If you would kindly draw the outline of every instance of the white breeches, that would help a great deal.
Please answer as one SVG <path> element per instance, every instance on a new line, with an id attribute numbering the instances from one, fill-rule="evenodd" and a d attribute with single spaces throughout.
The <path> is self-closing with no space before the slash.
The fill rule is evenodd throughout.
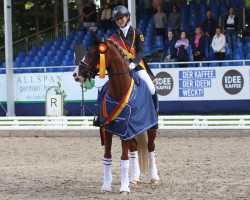
<path id="1" fill-rule="evenodd" d="M 154 95 L 155 93 L 155 87 L 151 79 L 148 74 L 145 70 L 142 70 L 138 71 L 138 73 L 141 79 L 143 79 L 146 83 L 150 91 L 151 95 Z"/>

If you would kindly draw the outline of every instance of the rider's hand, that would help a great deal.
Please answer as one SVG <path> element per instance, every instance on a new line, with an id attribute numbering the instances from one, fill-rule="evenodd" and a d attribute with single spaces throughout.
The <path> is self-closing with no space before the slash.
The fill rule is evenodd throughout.
<path id="1" fill-rule="evenodd" d="M 132 62 L 129 64 L 129 69 L 132 70 L 136 67 L 136 64 Z"/>

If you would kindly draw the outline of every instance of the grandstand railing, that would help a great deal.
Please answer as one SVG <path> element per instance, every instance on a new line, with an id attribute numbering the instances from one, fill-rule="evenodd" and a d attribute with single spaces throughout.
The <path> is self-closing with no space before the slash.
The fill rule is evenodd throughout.
<path id="1" fill-rule="evenodd" d="M 209 130 L 214 129 L 227 130 L 250 129 L 250 115 L 243 115 L 205 116 L 197 116 L 159 116 L 159 129 L 164 130 Z M 16 130 L 96 130 L 99 128 L 92 125 L 93 121 L 93 117 L 46 117 L 43 116 L 39 117 L 0 117 L 0 130 L 9 130 L 7 131 Z"/>
<path id="2" fill-rule="evenodd" d="M 231 67 L 232 66 L 234 66 L 233 63 L 242 63 L 243 66 L 248 65 L 250 65 L 250 60 L 226 60 L 220 61 L 222 60 L 218 60 L 214 61 L 197 61 L 181 62 L 157 62 L 149 63 L 147 64 L 151 66 L 154 65 L 159 65 L 159 68 L 165 68 L 167 67 L 162 67 L 162 65 L 173 65 L 190 64 L 198 64 L 199 67 L 209 67 L 207 66 L 203 66 L 203 64 L 220 63 L 232 63 Z M 213 66 L 216 67 L 220 67 L 218 66 Z M 223 67 L 225 67 L 224 65 Z"/>
<path id="3" fill-rule="evenodd" d="M 13 58 L 17 57 L 19 52 L 23 51 L 27 52 L 31 50 L 33 46 L 37 46 L 41 47 L 43 45 L 45 41 L 49 41 L 53 42 L 56 38 L 58 36 L 61 36 L 65 37 L 66 35 L 66 26 L 65 26 L 67 23 L 69 27 L 69 31 L 78 30 L 79 30 L 82 25 L 83 24 L 79 21 L 82 17 L 83 16 L 78 16 L 74 18 L 73 18 L 68 21 L 61 23 L 58 24 L 58 35 L 56 34 L 55 30 L 55 26 L 50 27 L 39 32 L 23 38 L 14 42 L 13 43 Z M 3 47 L 0 47 L 0 65 L 4 62 L 5 58 L 5 46 L 1 46 Z"/>
<path id="4" fill-rule="evenodd" d="M 202 65 L 204 64 L 217 63 L 242 63 L 242 66 L 250 66 L 250 60 L 226 60 L 224 61 L 199 61 L 181 62 L 159 62 L 149 63 L 147 64 L 151 66 L 154 65 L 158 65 L 160 69 L 161 68 L 169 68 L 165 66 L 163 65 L 172 65 L 189 64 L 198 64 L 198 67 L 207 67 Z M 51 68 L 55 69 L 62 68 L 74 68 L 77 66 L 47 66 L 43 67 L 23 67 L 13 68 L 14 70 L 31 69 L 44 69 L 44 72 L 47 72 L 47 69 Z M 4 68 L 0 68 L 0 70 L 7 70 Z M 216 67 L 220 67 L 218 66 L 213 66 Z M 233 64 L 230 66 L 234 66 Z M 225 67 L 224 65 L 223 67 Z M 188 68 L 190 68 L 189 66 Z"/>

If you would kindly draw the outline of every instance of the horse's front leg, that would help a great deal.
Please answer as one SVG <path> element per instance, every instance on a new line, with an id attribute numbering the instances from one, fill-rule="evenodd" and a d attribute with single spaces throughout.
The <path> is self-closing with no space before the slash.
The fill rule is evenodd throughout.
<path id="1" fill-rule="evenodd" d="M 140 173 L 139 159 L 138 155 L 137 146 L 137 142 L 135 138 L 131 140 L 130 141 L 129 148 L 130 152 L 131 166 L 132 170 L 131 171 L 130 183 L 137 185 L 139 181 Z"/>
<path id="2" fill-rule="evenodd" d="M 156 165 L 155 158 L 155 141 L 154 143 L 156 136 L 157 130 L 155 129 L 153 130 L 149 130 L 147 131 L 148 137 L 148 144 L 149 160 L 149 170 L 150 176 L 152 183 L 157 184 L 159 180 L 159 178 Z"/>
<path id="3" fill-rule="evenodd" d="M 130 141 L 122 141 L 122 150 L 121 163 L 121 167 L 122 175 L 121 184 L 120 193 L 124 195 L 130 193 L 129 184 L 129 156 L 128 158 L 129 145 Z"/>
<path id="4" fill-rule="evenodd" d="M 103 160 L 104 170 L 103 187 L 102 185 L 101 192 L 104 193 L 109 193 L 111 192 L 112 174 L 111 170 L 112 162 L 111 150 L 112 142 L 112 137 L 113 135 L 107 132 L 106 132 L 105 136 L 106 140 L 105 148 L 105 152 Z"/>

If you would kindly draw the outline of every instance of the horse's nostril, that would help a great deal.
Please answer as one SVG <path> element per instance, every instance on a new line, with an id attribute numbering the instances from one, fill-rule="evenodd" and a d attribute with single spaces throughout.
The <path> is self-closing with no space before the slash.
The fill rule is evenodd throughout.
<path id="1" fill-rule="evenodd" d="M 76 78 L 75 81 L 79 81 L 79 78 Z"/>
<path id="2" fill-rule="evenodd" d="M 77 76 L 76 75 L 76 73 L 73 73 L 73 77 Z"/>

